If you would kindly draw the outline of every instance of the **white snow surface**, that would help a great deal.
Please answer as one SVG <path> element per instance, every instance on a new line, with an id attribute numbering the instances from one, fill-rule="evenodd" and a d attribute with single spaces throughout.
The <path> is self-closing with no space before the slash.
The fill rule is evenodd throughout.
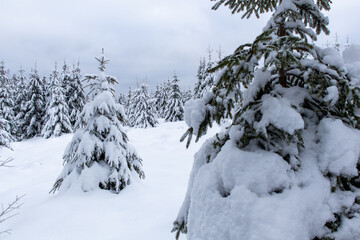
<path id="1" fill-rule="evenodd" d="M 62 156 L 67 144 L 71 141 L 73 134 L 67 134 L 57 138 L 44 139 L 39 138 L 11 144 L 13 151 L 6 149 L 0 149 L 0 156 L 2 160 L 13 156 L 12 168 L 0 168 L 0 203 L 6 204 L 12 202 L 17 195 L 25 195 L 21 201 L 23 204 L 19 210 L 19 214 L 0 225 L 0 231 L 7 229 L 12 229 L 12 235 L 1 235 L 1 239 L 8 240 L 65 240 L 78 240 L 82 239 L 91 240 L 135 240 L 144 239 L 165 240 L 174 239 L 174 233 L 171 233 L 172 225 L 185 194 L 189 175 L 193 161 L 193 156 L 207 137 L 203 137 L 199 142 L 191 144 L 189 149 L 185 149 L 185 144 L 178 141 L 187 128 L 183 121 L 171 123 L 161 123 L 157 128 L 143 129 L 128 129 L 128 138 L 143 160 L 143 169 L 147 178 L 134 181 L 117 195 L 105 190 L 95 189 L 85 193 L 75 188 L 60 194 L 48 194 L 62 168 Z M 215 127 L 209 131 L 209 136 L 214 135 L 220 128 Z M 89 172 L 86 176 L 90 180 L 93 175 Z M 187 238 L 183 235 L 180 239 Z"/>
<path id="2" fill-rule="evenodd" d="M 346 176 L 352 177 L 357 176 L 357 164 L 359 160 L 360 156 L 360 132 L 352 130 L 346 126 L 340 120 L 324 119 L 320 122 L 318 133 L 320 140 L 320 152 L 323 153 L 319 155 L 320 165 L 320 169 L 324 172 L 329 172 L 338 175 L 342 174 Z"/>
<path id="3" fill-rule="evenodd" d="M 355 45 L 357 44 L 353 45 L 352 45 L 344 50 L 343 53 L 343 58 L 349 75 L 352 81 L 356 84 L 360 85 L 360 45 Z"/>
<path id="4" fill-rule="evenodd" d="M 324 223 L 332 219 L 332 212 L 352 206 L 357 193 L 336 191 L 332 194 L 329 180 L 324 176 L 327 172 L 342 173 L 351 176 L 355 174 L 356 164 L 360 156 L 360 132 L 347 127 L 339 120 L 323 119 L 317 129 L 309 129 L 304 135 L 306 149 L 301 156 L 301 168 L 295 172 L 291 170 L 288 164 L 276 154 L 260 150 L 253 152 L 244 151 L 237 148 L 231 136 L 217 156 L 208 165 L 204 162 L 206 155 L 214 151 L 210 140 L 199 150 L 205 139 L 219 131 L 219 127 L 210 129 L 208 135 L 200 139 L 199 143 L 192 143 L 187 151 L 184 144 L 179 142 L 180 137 L 187 128 L 185 122 L 161 123 L 158 127 L 146 129 L 127 129 L 130 141 L 144 161 L 145 179 L 134 181 L 117 195 L 105 190 L 95 189 L 85 193 L 74 188 L 60 194 L 48 194 L 55 180 L 62 168 L 62 155 L 67 144 L 72 139 L 72 134 L 67 134 L 57 138 L 44 139 L 36 138 L 18 143 L 12 143 L 13 151 L 1 149 L 0 154 L 2 159 L 13 156 L 12 168 L 0 168 L 0 202 L 6 204 L 14 200 L 16 195 L 25 194 L 19 214 L 0 225 L 0 230 L 12 229 L 12 235 L 1 235 L 2 239 L 11 240 L 65 240 L 79 239 L 96 240 L 113 240 L 117 239 L 132 240 L 145 239 L 163 240 L 174 239 L 174 234 L 170 232 L 184 196 L 192 163 L 193 165 L 189 183 L 188 193 L 178 218 L 183 216 L 188 209 L 188 235 L 181 235 L 180 239 L 201 240 L 236 240 L 240 239 L 253 240 L 307 240 L 325 232 Z M 338 240 L 353 240 L 360 235 L 360 216 L 356 215 L 351 222 L 345 219 L 344 225 L 334 236 Z M 93 175 L 90 171 L 86 176 L 90 180 Z M 192 155 L 196 152 L 195 162 Z"/>
<path id="5" fill-rule="evenodd" d="M 335 86 L 331 86 L 327 88 L 328 94 L 324 99 L 324 101 L 329 102 L 331 106 L 335 105 L 338 100 L 339 96 L 339 92 L 337 87 Z"/>
<path id="6" fill-rule="evenodd" d="M 196 135 L 198 132 L 201 123 L 204 119 L 206 114 L 206 107 L 204 101 L 201 99 L 189 99 L 185 104 L 185 111 L 184 115 L 185 121 L 186 122 L 188 126 L 193 128 L 193 133 Z"/>
<path id="7" fill-rule="evenodd" d="M 272 124 L 278 128 L 288 132 L 288 133 L 293 134 L 295 130 L 302 129 L 304 126 L 304 122 L 301 115 L 293 108 L 287 98 L 277 98 L 270 95 L 264 95 L 262 98 L 263 103 L 261 107 L 261 111 L 263 115 L 261 121 L 254 126 L 266 133 L 265 127 L 270 124 Z"/>

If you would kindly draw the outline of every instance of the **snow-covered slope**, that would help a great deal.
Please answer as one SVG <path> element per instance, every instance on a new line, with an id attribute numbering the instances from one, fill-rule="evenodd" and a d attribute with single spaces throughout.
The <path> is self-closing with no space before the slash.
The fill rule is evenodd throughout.
<path id="1" fill-rule="evenodd" d="M 9 203 L 14 200 L 16 195 L 26 195 L 22 200 L 23 205 L 19 210 L 19 214 L 0 225 L 0 230 L 12 229 L 12 235 L 2 235 L 2 239 L 21 240 L 66 240 L 78 239 L 95 240 L 111 240 L 115 239 L 132 240 L 146 239 L 163 240 L 174 239 L 174 234 L 170 233 L 173 221 L 183 200 L 193 159 L 193 155 L 199 148 L 207 137 L 203 137 L 197 144 L 192 144 L 186 151 L 184 143 L 180 143 L 179 139 L 187 128 L 185 122 L 175 122 L 173 123 L 162 123 L 158 127 L 147 129 L 128 129 L 128 135 L 132 144 L 144 161 L 145 180 L 135 182 L 118 194 L 113 194 L 107 191 L 99 190 L 85 193 L 68 191 L 64 193 L 52 195 L 48 193 L 62 169 L 62 155 L 66 146 L 70 141 L 73 135 L 69 134 L 58 138 L 43 139 L 39 138 L 12 144 L 13 151 L 1 149 L 0 154 L 1 158 L 14 157 L 13 168 L 0 168 L 0 202 L 4 204 Z M 211 130 L 208 136 L 214 135 L 220 129 L 216 128 Z"/>

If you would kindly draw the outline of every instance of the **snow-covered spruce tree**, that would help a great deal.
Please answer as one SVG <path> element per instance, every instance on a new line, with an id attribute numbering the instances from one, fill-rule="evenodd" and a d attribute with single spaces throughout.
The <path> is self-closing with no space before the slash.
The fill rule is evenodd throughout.
<path id="1" fill-rule="evenodd" d="M 205 68 L 206 73 L 204 77 L 204 80 L 201 85 L 200 90 L 201 88 L 200 96 L 203 97 L 206 93 L 210 91 L 214 83 L 214 77 L 215 79 L 214 73 L 210 71 L 213 67 L 214 66 L 214 62 L 212 60 L 212 51 L 209 47 L 208 54 L 208 60 L 206 64 L 206 70 Z"/>
<path id="2" fill-rule="evenodd" d="M 123 125 L 125 126 L 129 126 L 129 124 L 127 112 L 126 106 L 128 101 L 126 98 L 125 94 L 121 93 L 120 94 L 118 98 L 117 103 L 121 105 L 124 109 L 124 113 L 125 113 L 123 117 Z"/>
<path id="3" fill-rule="evenodd" d="M 208 61 L 205 61 L 205 58 L 202 59 L 199 66 L 197 76 L 197 82 L 194 89 L 194 98 L 202 98 L 206 93 L 210 91 L 212 86 L 213 86 L 215 77 L 213 72 L 209 71 L 214 67 L 214 63 L 212 60 L 212 49 L 211 51 L 209 47 L 208 54 Z"/>
<path id="4" fill-rule="evenodd" d="M 14 120 L 15 120 L 13 108 L 14 108 L 12 89 L 9 77 L 8 78 L 8 73 L 5 68 L 4 62 L 1 62 L 0 67 L 0 120 L 2 120 L 1 127 L 2 131 L 7 131 L 10 137 L 5 141 L 10 140 L 14 140 L 13 135 L 15 132 L 16 125 Z M 6 136 L 4 134 L 4 133 L 2 135 Z"/>
<path id="5" fill-rule="evenodd" d="M 49 105 L 51 100 L 54 87 L 54 85 L 60 82 L 60 74 L 57 68 L 57 62 L 55 62 L 55 67 L 53 71 L 50 74 L 48 79 L 44 76 L 42 81 L 44 88 L 43 88 L 45 93 L 44 97 L 45 101 L 46 111 L 49 107 Z M 45 121 L 47 120 L 45 119 L 44 119 Z"/>
<path id="6" fill-rule="evenodd" d="M 196 155 L 185 199 L 172 230 L 178 233 L 188 233 L 188 239 L 266 239 L 270 240 L 295 239 L 360 239 L 360 209 L 359 178 L 360 138 L 359 127 L 360 93 L 359 86 L 354 86 L 348 77 L 341 56 L 333 48 L 321 49 L 310 42 L 322 31 L 328 34 L 328 20 L 321 11 L 330 9 L 331 0 L 267 0 L 263 1 L 215 0 L 214 10 L 225 4 L 235 13 L 243 11 L 245 17 L 266 12 L 274 12 L 266 27 L 253 43 L 242 45 L 231 55 L 224 58 L 212 71 L 221 70 L 210 93 L 203 98 L 189 101 L 185 107 L 185 120 L 190 127 L 182 139 L 188 137 L 188 145 L 193 133 L 198 138 L 205 134 L 208 127 L 228 116 L 232 117 L 232 125 L 207 141 Z M 245 88 L 244 99 L 240 103 L 238 90 L 241 83 Z M 239 109 L 232 115 L 234 107 Z"/>
<path id="7" fill-rule="evenodd" d="M 62 67 L 62 71 L 60 75 L 60 77 L 63 90 L 64 89 L 65 96 L 65 100 L 67 103 L 70 97 L 71 87 L 71 82 L 72 80 L 70 75 L 71 75 L 69 68 L 65 60 L 64 59 L 64 63 Z"/>
<path id="8" fill-rule="evenodd" d="M 45 100 L 44 85 L 39 76 L 36 67 L 32 70 L 29 77 L 29 83 L 28 87 L 29 95 L 28 101 L 25 104 L 25 109 L 24 124 L 25 128 L 24 137 L 28 139 L 36 136 L 40 136 L 42 130 L 45 112 L 46 110 L 45 103 L 44 98 Z"/>
<path id="9" fill-rule="evenodd" d="M 178 84 L 179 81 L 176 75 L 177 74 L 174 74 L 172 83 L 171 84 L 171 90 L 169 98 L 167 105 L 167 112 L 165 117 L 165 121 L 172 122 L 178 121 L 182 121 L 184 118 L 184 109 L 182 95 L 180 88 Z"/>
<path id="10" fill-rule="evenodd" d="M 9 80 L 8 72 L 5 68 L 5 65 L 3 61 L 1 61 L 0 64 L 0 83 L 3 84 L 9 84 L 10 78 Z"/>
<path id="11" fill-rule="evenodd" d="M 132 109 L 132 99 L 133 93 L 131 89 L 131 87 L 129 87 L 128 93 L 127 95 L 126 104 L 124 105 L 126 118 L 124 124 L 128 126 L 132 126 L 132 122 L 133 123 L 135 119 L 134 118 L 134 109 Z"/>
<path id="12" fill-rule="evenodd" d="M 200 98 L 202 97 L 201 93 L 202 91 L 201 87 L 203 82 L 204 82 L 206 75 L 206 63 L 205 58 L 202 58 L 199 65 L 196 77 L 197 77 L 197 81 L 194 88 L 194 98 Z"/>
<path id="13" fill-rule="evenodd" d="M 80 127 L 75 133 L 72 140 L 67 147 L 63 157 L 65 165 L 61 175 L 59 176 L 50 192 L 54 192 L 59 189 L 64 190 L 68 189 L 73 186 L 81 188 L 84 192 L 99 188 L 118 193 L 131 183 L 131 179 L 134 177 L 144 178 L 144 173 L 142 169 L 142 160 L 137 154 L 133 147 L 129 144 L 127 135 L 122 125 L 124 113 L 122 106 L 116 103 L 113 94 L 114 90 L 111 85 L 116 82 L 115 78 L 105 74 L 105 64 L 109 62 L 103 56 L 96 58 L 99 62 L 99 74 L 86 76 L 93 76 L 87 79 L 91 81 L 91 87 L 96 89 L 92 89 L 93 99 L 85 105 L 78 122 Z"/>
<path id="14" fill-rule="evenodd" d="M 49 102 L 51 98 L 52 81 L 51 76 L 49 76 L 49 80 L 46 76 L 43 76 L 41 83 L 42 83 L 44 96 L 44 102 L 46 107 Z M 56 73 L 59 74 L 59 73 L 60 72 Z"/>
<path id="15" fill-rule="evenodd" d="M 120 105 L 125 106 L 127 102 L 127 100 L 125 94 L 121 93 L 120 92 L 118 99 L 118 101 L 117 101 Z"/>
<path id="16" fill-rule="evenodd" d="M 185 104 L 187 101 L 193 98 L 193 95 L 191 89 L 189 89 L 184 91 L 183 90 L 182 95 L 183 103 Z"/>
<path id="17" fill-rule="evenodd" d="M 56 137 L 60 136 L 64 133 L 72 133 L 72 126 L 69 117 L 68 106 L 64 98 L 64 90 L 62 86 L 61 80 L 55 65 L 55 69 L 51 75 L 51 94 L 49 102 L 47 105 L 47 107 L 45 119 L 44 126 L 42 130 L 42 134 L 44 138 L 48 138 L 52 136 Z"/>
<path id="18" fill-rule="evenodd" d="M 71 125 L 74 129 L 75 128 L 77 119 L 81 112 L 85 104 L 85 95 L 83 87 L 81 81 L 81 76 L 79 62 L 78 63 L 75 67 L 74 65 L 70 75 L 69 85 L 67 88 L 67 97 L 65 98 L 65 102 L 66 102 L 69 108 L 69 114 Z"/>
<path id="19" fill-rule="evenodd" d="M 162 117 L 161 112 L 161 102 L 162 97 L 161 90 L 161 86 L 160 88 L 158 84 L 156 87 L 156 88 L 153 98 L 154 99 L 155 109 L 156 112 L 158 117 Z"/>
<path id="20" fill-rule="evenodd" d="M 129 107 L 131 115 L 129 115 L 129 121 L 131 126 L 134 127 L 142 128 L 155 127 L 158 123 L 155 116 L 155 110 L 153 104 L 150 103 L 150 97 L 148 91 L 148 87 L 147 85 L 143 83 L 132 93 L 132 97 L 131 102 Z"/>
<path id="21" fill-rule="evenodd" d="M 156 101 L 156 103 L 158 115 L 161 118 L 165 118 L 167 113 L 167 107 L 170 95 L 170 93 L 171 87 L 170 89 L 171 84 L 170 80 L 168 80 L 162 84 L 159 89 L 159 95 Z"/>
<path id="22" fill-rule="evenodd" d="M 26 113 L 25 108 L 26 110 L 26 103 L 28 100 L 28 92 L 26 78 L 24 74 L 24 70 L 20 66 L 19 74 L 16 79 L 17 79 L 16 86 L 16 93 L 14 101 L 14 112 L 16 128 L 16 132 L 15 136 L 18 140 L 22 140 L 25 130 L 26 132 L 26 127 L 24 122 L 24 118 Z"/>
<path id="23" fill-rule="evenodd" d="M 3 146 L 10 148 L 10 144 L 14 139 L 10 133 L 10 126 L 8 122 L 4 118 L 0 117 L 0 147 Z"/>

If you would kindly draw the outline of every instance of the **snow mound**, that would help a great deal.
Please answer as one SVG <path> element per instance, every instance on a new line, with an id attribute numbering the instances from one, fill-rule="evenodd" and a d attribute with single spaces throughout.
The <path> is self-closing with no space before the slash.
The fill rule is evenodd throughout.
<path id="1" fill-rule="evenodd" d="M 203 100 L 201 99 L 194 99 L 196 100 L 191 99 L 185 103 L 185 114 L 184 112 L 185 121 L 188 126 L 193 128 L 193 133 L 196 134 L 198 133 L 199 127 L 201 123 L 204 119 L 206 114 L 206 108 Z"/>
<path id="2" fill-rule="evenodd" d="M 261 121 L 256 124 L 256 128 L 263 129 L 270 124 L 272 124 L 278 128 L 283 130 L 291 134 L 296 130 L 304 128 L 304 122 L 301 115 L 290 105 L 289 101 L 285 98 L 277 98 L 270 95 L 264 95 L 262 98 L 263 103 L 261 107 L 261 111 L 263 115 Z"/>
<path id="3" fill-rule="evenodd" d="M 346 48 L 343 52 L 343 57 L 348 74 L 352 80 L 355 84 L 360 85 L 360 45 L 351 45 L 350 47 Z"/>
<path id="4" fill-rule="evenodd" d="M 218 155 L 211 163 L 203 165 L 196 174 L 191 192 L 191 201 L 188 219 L 188 239 L 206 239 L 210 240 L 223 239 L 239 239 L 256 240 L 260 239 L 273 240 L 289 240 L 310 239 L 318 234 L 318 229 L 322 229 L 326 221 L 332 216 L 329 210 L 329 206 L 325 204 L 330 194 L 328 183 L 314 165 L 309 164 L 304 171 L 296 175 L 285 161 L 277 154 L 263 151 L 247 152 L 239 149 L 229 140 Z"/>
<path id="5" fill-rule="evenodd" d="M 359 131 L 355 131 L 351 129 L 346 126 L 340 120 L 324 119 L 320 123 L 318 130 L 318 135 L 320 139 L 319 153 L 320 169 L 325 173 L 329 172 L 333 174 L 340 175 L 345 175 L 350 177 L 357 176 L 358 173 L 357 166 L 360 156 L 360 150 L 359 146 L 360 142 L 360 135 Z"/>

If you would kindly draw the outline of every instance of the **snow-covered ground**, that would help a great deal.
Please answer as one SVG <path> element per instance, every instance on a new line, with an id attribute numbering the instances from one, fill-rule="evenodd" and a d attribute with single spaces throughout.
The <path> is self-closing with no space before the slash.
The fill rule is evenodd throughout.
<path id="1" fill-rule="evenodd" d="M 107 191 L 99 190 L 85 193 L 69 191 L 64 193 L 54 195 L 49 192 L 62 169 L 62 155 L 66 146 L 72 138 L 72 133 L 61 137 L 47 139 L 37 138 L 12 144 L 13 152 L 2 148 L 0 152 L 1 160 L 13 156 L 12 168 L 0 168 L 0 202 L 5 205 L 13 201 L 16 195 L 26 195 L 20 200 L 23 204 L 19 210 L 19 214 L 0 225 L 0 231 L 7 229 L 12 229 L 12 235 L 3 234 L 0 238 L 15 240 L 70 240 L 74 239 L 99 240 L 135 240 L 144 239 L 165 240 L 174 239 L 174 234 L 170 232 L 172 224 L 176 217 L 185 195 L 189 175 L 193 161 L 193 155 L 200 147 L 204 140 L 218 132 L 218 127 L 211 129 L 208 134 L 197 143 L 192 143 L 188 149 L 178 141 L 187 128 L 185 122 L 161 123 L 157 128 L 141 129 L 128 129 L 128 134 L 131 143 L 143 159 L 144 169 L 146 176 L 145 180 L 134 182 L 118 194 L 114 194 Z"/>

